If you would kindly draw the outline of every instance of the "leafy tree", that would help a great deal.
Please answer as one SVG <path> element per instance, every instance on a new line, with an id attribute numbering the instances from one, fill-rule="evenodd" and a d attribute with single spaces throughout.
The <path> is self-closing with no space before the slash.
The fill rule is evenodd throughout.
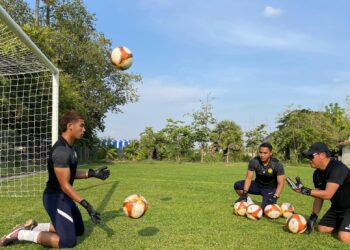
<path id="1" fill-rule="evenodd" d="M 259 146 L 264 140 L 267 136 L 267 134 L 266 129 L 265 131 L 266 125 L 264 124 L 262 124 L 256 127 L 256 128 L 245 133 L 246 139 L 246 147 L 248 148 L 251 155 L 251 156 L 255 157 L 255 155 L 257 151 Z"/>
<path id="2" fill-rule="evenodd" d="M 155 147 L 154 156 L 155 158 L 160 160 L 168 157 L 167 142 L 164 132 L 162 130 L 156 133 L 155 134 Z"/>
<path id="3" fill-rule="evenodd" d="M 93 142 L 97 130 L 104 130 L 104 120 L 106 112 L 112 112 L 116 113 L 121 112 L 121 107 L 131 102 L 136 102 L 138 99 L 137 91 L 135 84 L 141 81 L 141 76 L 136 74 L 129 74 L 116 70 L 109 60 L 111 48 L 111 41 L 102 33 L 97 32 L 95 26 L 95 15 L 88 12 L 86 8 L 80 0 L 50 0 L 44 1 L 46 7 L 50 5 L 49 21 L 46 21 L 47 26 L 35 26 L 33 23 L 34 17 L 32 16 L 27 4 L 20 0 L 10 1 L 0 0 L 8 10 L 15 14 L 17 13 L 16 20 L 21 24 L 23 29 L 53 63 L 59 67 L 60 71 L 60 114 L 69 110 L 76 110 L 83 114 L 86 118 L 86 126 L 85 143 L 89 144 Z"/>
<path id="4" fill-rule="evenodd" d="M 230 155 L 231 151 L 239 151 L 243 147 L 242 142 L 243 144 L 243 138 L 242 140 L 243 133 L 241 129 L 235 122 L 227 120 L 222 120 L 224 121 L 219 122 L 214 129 L 211 135 L 212 141 L 220 147 L 225 153 L 225 162 L 229 164 Z"/>
<path id="5" fill-rule="evenodd" d="M 204 157 L 207 152 L 208 148 L 208 144 L 210 141 L 211 126 L 215 124 L 216 120 L 213 114 L 213 107 L 210 103 L 212 99 L 211 100 L 210 95 L 208 95 L 206 99 L 199 102 L 201 102 L 201 106 L 200 110 L 196 111 L 195 112 L 191 114 L 193 120 L 192 125 L 194 131 L 194 135 L 195 141 L 200 145 L 201 163 L 205 162 L 204 161 Z"/>
<path id="6" fill-rule="evenodd" d="M 335 127 L 336 131 L 336 134 L 338 142 L 340 142 L 346 139 L 350 136 L 350 120 L 346 113 L 346 112 L 345 108 L 343 108 L 337 103 L 331 103 L 325 107 L 325 116 L 329 118 Z"/>
<path id="7" fill-rule="evenodd" d="M 114 148 L 109 148 L 108 150 L 107 148 L 105 159 L 108 161 L 112 161 L 116 160 L 119 156 L 118 154 L 118 150 Z"/>
<path id="8" fill-rule="evenodd" d="M 21 0 L 0 0 L 0 4 L 8 13 L 15 21 L 17 24 L 21 25 L 28 24 L 32 24 L 34 21 L 34 17 L 33 19 L 32 13 L 29 6 L 25 1 Z"/>
<path id="9" fill-rule="evenodd" d="M 304 151 L 313 143 L 317 141 L 321 141 L 329 145 L 330 149 L 334 150 L 337 148 L 338 144 L 336 132 L 336 128 L 332 123 L 331 119 L 326 116 L 324 112 L 318 112 L 305 109 L 298 110 L 288 110 L 280 117 L 279 121 L 278 130 L 271 134 L 271 139 L 274 144 L 277 145 L 278 150 L 284 155 L 285 159 L 291 160 L 294 162 L 299 162 Z"/>
<path id="10" fill-rule="evenodd" d="M 148 160 L 152 160 L 153 156 L 156 146 L 156 136 L 152 128 L 153 127 L 146 127 L 142 133 L 141 132 L 140 147 L 146 152 L 148 159 Z"/>
<path id="11" fill-rule="evenodd" d="M 194 144 L 192 132 L 191 134 L 191 127 L 187 125 L 183 125 L 184 121 L 174 121 L 171 119 L 167 119 L 167 124 L 165 128 L 163 130 L 165 137 L 167 141 L 167 147 L 170 152 L 175 158 L 176 162 L 180 162 L 183 155 L 187 153 L 192 149 Z"/>
<path id="12" fill-rule="evenodd" d="M 144 155 L 142 150 L 140 149 L 140 145 L 139 141 L 135 140 L 132 140 L 127 146 L 123 148 L 124 152 L 124 156 L 125 155 L 127 159 L 135 161 L 142 160 L 144 159 Z"/>
<path id="13" fill-rule="evenodd" d="M 349 117 L 350 117 L 350 99 L 348 95 L 345 100 L 346 106 L 345 110 L 346 112 L 346 116 Z"/>

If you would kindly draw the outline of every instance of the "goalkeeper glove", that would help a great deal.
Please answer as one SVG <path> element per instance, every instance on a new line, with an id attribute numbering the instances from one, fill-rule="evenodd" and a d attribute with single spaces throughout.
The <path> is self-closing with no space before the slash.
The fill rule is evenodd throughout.
<path id="1" fill-rule="evenodd" d="M 104 167 L 101 167 L 95 170 L 91 169 L 89 169 L 88 174 L 88 178 L 93 177 L 103 180 L 107 179 L 109 177 L 110 173 L 110 171 L 107 166 L 102 166 Z"/>
<path id="2" fill-rule="evenodd" d="M 299 188 L 301 189 L 301 193 L 305 195 L 309 195 L 307 196 L 311 195 L 311 189 L 306 187 L 305 187 L 301 181 L 300 177 L 296 177 L 295 180 L 296 178 L 296 183 Z"/>
<path id="3" fill-rule="evenodd" d="M 305 195 L 311 195 L 311 189 L 304 186 L 302 182 L 301 181 L 300 177 L 296 177 L 295 180 L 296 178 L 296 183 L 295 183 L 288 177 L 286 177 L 286 180 L 289 186 L 295 191 L 299 189 L 300 189 L 300 192 Z"/>
<path id="4" fill-rule="evenodd" d="M 268 199 L 267 205 L 272 204 L 276 204 L 279 197 L 275 194 L 273 196 Z"/>
<path id="5" fill-rule="evenodd" d="M 93 223 L 96 224 L 100 223 L 101 219 L 100 213 L 96 212 L 90 203 L 84 199 L 79 203 L 87 210 L 87 211 L 89 215 L 90 216 Z"/>
<path id="6" fill-rule="evenodd" d="M 310 234 L 314 229 L 314 225 L 317 220 L 318 216 L 314 213 L 312 213 L 307 221 L 307 229 L 303 232 L 306 234 Z"/>
<path id="7" fill-rule="evenodd" d="M 243 201 L 247 202 L 248 194 L 249 193 L 245 190 L 244 190 L 242 195 L 235 201 L 235 203 L 238 202 Z"/>

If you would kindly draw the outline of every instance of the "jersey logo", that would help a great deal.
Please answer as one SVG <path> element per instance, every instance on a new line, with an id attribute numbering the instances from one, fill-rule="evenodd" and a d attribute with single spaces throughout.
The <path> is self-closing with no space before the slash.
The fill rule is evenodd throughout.
<path id="1" fill-rule="evenodd" d="M 270 168 L 266 171 L 270 174 L 274 173 L 273 172 L 272 168 Z"/>
<path id="2" fill-rule="evenodd" d="M 346 230 L 350 230 L 350 223 L 348 227 L 347 225 L 345 228 Z"/>

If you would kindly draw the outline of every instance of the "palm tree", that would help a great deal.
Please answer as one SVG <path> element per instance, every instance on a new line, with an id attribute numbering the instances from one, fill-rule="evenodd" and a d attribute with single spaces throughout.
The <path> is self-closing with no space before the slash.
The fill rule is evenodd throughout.
<path id="1" fill-rule="evenodd" d="M 36 0 L 35 11 L 34 9 L 35 24 L 37 27 L 39 24 L 39 12 L 40 4 L 40 0 Z"/>
<path id="2" fill-rule="evenodd" d="M 46 7 L 46 26 L 50 26 L 50 16 L 51 6 L 55 4 L 55 0 L 41 0 L 45 3 Z"/>
<path id="3" fill-rule="evenodd" d="M 55 2 L 55 0 L 42 0 L 46 6 L 46 25 L 49 26 L 50 24 L 50 6 L 52 6 Z M 36 26 L 39 26 L 39 14 L 40 4 L 40 0 L 36 0 L 35 9 L 34 11 L 35 23 Z"/>

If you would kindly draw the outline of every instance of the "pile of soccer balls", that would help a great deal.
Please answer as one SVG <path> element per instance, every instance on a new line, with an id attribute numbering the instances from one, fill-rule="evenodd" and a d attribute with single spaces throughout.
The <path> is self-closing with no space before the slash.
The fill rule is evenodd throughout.
<path id="1" fill-rule="evenodd" d="M 234 214 L 241 216 L 246 216 L 250 219 L 254 220 L 258 220 L 262 217 L 263 213 L 266 215 L 265 216 L 271 219 L 276 219 L 282 216 L 287 219 L 286 221 L 286 225 L 290 232 L 295 233 L 302 233 L 306 230 L 307 222 L 303 216 L 298 214 L 294 214 L 295 209 L 293 205 L 287 202 L 284 203 L 280 206 L 276 204 L 267 205 L 264 209 L 264 212 L 262 209 L 259 205 L 255 204 L 249 204 L 245 201 L 241 201 L 234 204 L 234 211 L 233 209 Z"/>

